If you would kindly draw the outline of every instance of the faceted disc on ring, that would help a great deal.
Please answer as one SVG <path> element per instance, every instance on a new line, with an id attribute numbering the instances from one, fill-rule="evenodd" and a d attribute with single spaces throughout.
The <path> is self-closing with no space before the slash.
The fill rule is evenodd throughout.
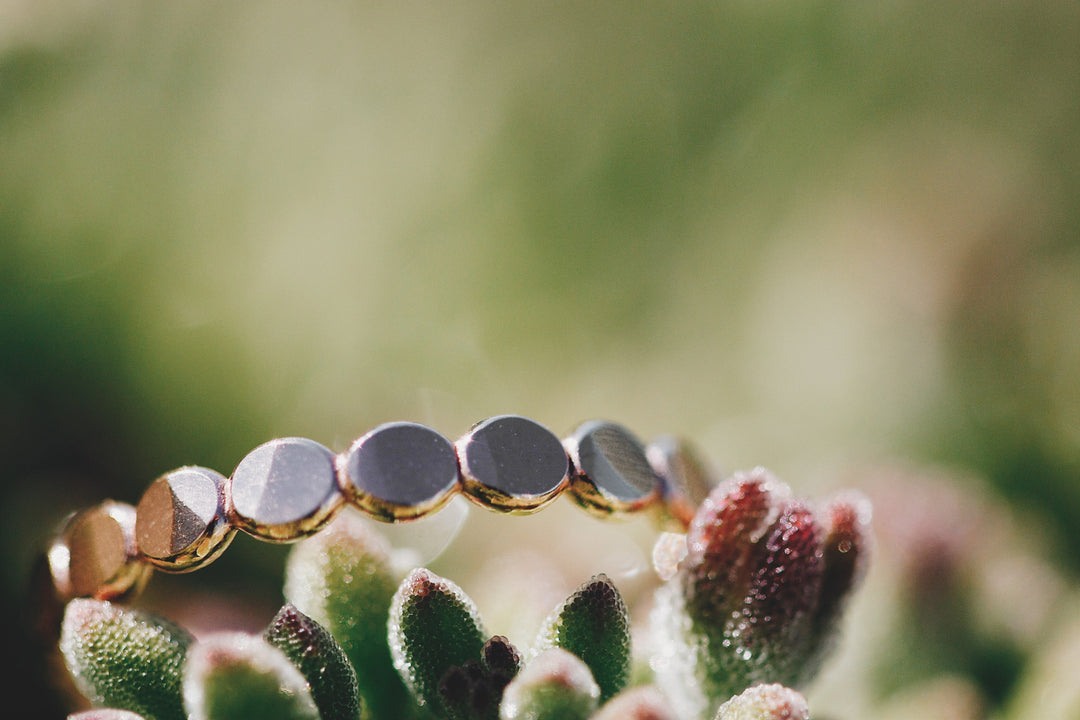
<path id="1" fill-rule="evenodd" d="M 503 415 L 490 418 L 479 423 L 456 443 L 464 490 L 472 499 L 485 506 L 504 513 L 521 514 L 533 512 L 553 501 L 568 485 L 570 465 L 566 451 L 558 437 L 545 427 L 528 418 L 515 415 Z"/>
<path id="2" fill-rule="evenodd" d="M 314 534 L 333 518 L 345 499 L 338 488 L 334 453 L 317 442 L 304 438 L 290 437 L 269 441 L 249 452 L 235 469 L 229 483 L 229 500 L 235 525 L 249 534 L 268 541 L 289 542 Z"/>
<path id="3" fill-rule="evenodd" d="M 134 539 L 135 509 L 126 503 L 108 501 L 74 514 L 66 522 L 57 539 L 48 551 L 48 557 L 56 588 L 60 594 L 68 599 L 79 597 L 90 597 L 102 600 L 125 600 L 139 593 L 152 572 L 152 567 L 140 562 Z"/>
<path id="4" fill-rule="evenodd" d="M 146 559 L 159 568 L 171 572 L 183 572 L 196 569 L 211 562 L 221 554 L 231 541 L 236 531 L 226 519 L 225 493 L 228 480 L 221 474 L 208 468 L 189 466 L 167 473 L 153 482 L 144 493 L 138 505 L 135 532 L 139 550 Z"/>
<path id="5" fill-rule="evenodd" d="M 393 422 L 381 425 L 355 441 L 340 461 L 339 476 L 341 486 L 348 500 L 374 518 L 387 522 L 413 519 L 437 511 L 451 499 L 458 487 L 458 464 L 453 444 L 440 433 L 424 425 L 408 422 Z"/>
<path id="6" fill-rule="evenodd" d="M 650 464 L 662 482 L 661 492 L 665 513 L 676 527 L 687 528 L 698 508 L 716 483 L 711 471 L 688 443 L 674 436 L 666 435 L 654 439 L 646 447 L 646 455 Z"/>
<path id="7" fill-rule="evenodd" d="M 644 446 L 634 435 L 620 425 L 606 421 L 594 420 L 580 425 L 565 442 L 574 466 L 574 474 L 571 484 L 573 496 L 586 510 L 602 516 L 638 511 L 656 503 L 660 496 L 661 482 L 647 459 Z"/>

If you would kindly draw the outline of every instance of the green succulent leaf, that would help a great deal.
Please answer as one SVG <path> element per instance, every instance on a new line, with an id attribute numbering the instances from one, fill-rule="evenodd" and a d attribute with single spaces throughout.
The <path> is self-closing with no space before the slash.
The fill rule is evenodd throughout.
<path id="1" fill-rule="evenodd" d="M 392 599 L 388 629 L 388 634 L 394 665 L 419 704 L 444 717 L 453 717 L 456 711 L 444 701 L 440 688 L 447 673 L 456 667 L 467 667 L 480 662 L 485 642 L 485 634 L 475 604 L 456 584 L 423 568 L 413 570 L 404 580 Z"/>
<path id="2" fill-rule="evenodd" d="M 387 620 L 392 597 L 405 573 L 396 566 L 389 544 L 366 519 L 355 513 L 343 512 L 323 531 L 292 546 L 286 562 L 285 599 L 298 610 L 325 628 L 341 647 L 353 666 L 363 704 L 373 717 L 408 717 L 415 705 L 393 664 L 387 637 Z"/>
<path id="3" fill-rule="evenodd" d="M 600 689 L 586 664 L 575 655 L 561 648 L 553 647 L 543 651 L 530 660 L 505 689 L 500 709 L 500 720 L 585 720 L 591 717 L 599 705 Z"/>
<path id="4" fill-rule="evenodd" d="M 537 652 L 553 647 L 559 647 L 576 655 L 588 666 L 601 691 L 601 702 L 608 700 L 626 687 L 631 672 L 631 627 L 628 611 L 619 591 L 607 576 L 600 573 L 584 584 L 550 614 L 543 624 L 534 647 Z"/>
<path id="5" fill-rule="evenodd" d="M 182 671 L 193 637 L 184 629 L 171 622 L 147 613 L 92 599 L 75 599 L 67 605 L 62 625 L 60 646 L 63 657 L 79 689 L 94 705 L 134 712 L 149 720 L 186 720 L 181 691 Z"/>
<path id="6" fill-rule="evenodd" d="M 797 691 L 779 684 L 760 684 L 751 687 L 722 704 L 718 709 L 714 720 L 809 720 L 810 715 L 808 705 L 804 696 Z"/>
<path id="7" fill-rule="evenodd" d="M 327 630 L 290 604 L 286 604 L 277 613 L 264 634 L 265 639 L 289 658 L 308 682 L 312 696 L 319 710 L 322 720 L 358 720 L 365 717 L 355 671 L 344 652 Z"/>
<path id="8" fill-rule="evenodd" d="M 258 718 L 262 720 L 319 720 L 319 714 L 305 678 L 284 653 L 256 635 L 236 632 L 224 632 L 209 636 L 192 647 L 184 670 L 183 698 L 190 720 L 235 720 L 239 718 Z"/>

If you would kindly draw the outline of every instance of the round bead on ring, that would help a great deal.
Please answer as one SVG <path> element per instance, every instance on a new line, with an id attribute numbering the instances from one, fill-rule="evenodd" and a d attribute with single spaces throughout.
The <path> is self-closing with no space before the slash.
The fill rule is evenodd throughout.
<path id="1" fill-rule="evenodd" d="M 672 435 L 663 435 L 650 442 L 645 449 L 648 461 L 662 482 L 663 513 L 670 522 L 662 523 L 681 533 L 686 531 L 697 509 L 717 483 L 710 469 L 689 444 Z"/>
<path id="2" fill-rule="evenodd" d="M 61 598 L 92 597 L 96 599 L 121 601 L 139 594 L 152 572 L 152 566 L 141 562 L 134 538 L 136 511 L 131 505 L 110 500 L 70 515 L 47 552 L 47 558 L 55 589 Z"/>
<path id="3" fill-rule="evenodd" d="M 488 508 L 507 514 L 525 514 L 537 511 L 552 501 L 569 485 L 569 459 L 561 442 L 550 430 L 530 419 L 516 415 L 500 415 L 477 423 L 456 445 L 464 490 L 471 499 Z"/>
<path id="4" fill-rule="evenodd" d="M 564 441 L 574 466 L 574 474 L 571 485 L 572 495 L 583 508 L 594 514 L 606 517 L 616 513 L 627 513 L 639 511 L 653 505 L 660 499 L 661 481 L 649 463 L 642 443 L 622 426 L 607 421 L 593 420 L 581 425 Z"/>
<path id="5" fill-rule="evenodd" d="M 454 495 L 458 487 L 458 466 L 454 446 L 443 435 L 424 425 L 410 422 L 391 422 L 379 426 L 354 442 L 348 452 L 339 458 L 338 471 L 339 483 L 347 499 L 374 518 L 386 522 L 404 521 L 432 513 L 443 507 Z"/>
<path id="6" fill-rule="evenodd" d="M 230 510 L 236 526 L 255 537 L 272 542 L 291 542 L 316 533 L 333 518 L 345 500 L 338 486 L 334 453 L 319 443 L 305 438 L 290 437 L 273 440 L 257 447 L 244 457 L 234 471 L 229 483 Z"/>
<path id="7" fill-rule="evenodd" d="M 227 479 L 216 471 L 198 466 L 186 466 L 168 473 L 154 481 L 144 493 L 137 507 L 135 535 L 140 553 L 155 566 L 168 572 L 187 572 L 209 564 L 221 554 L 235 536 L 236 530 L 228 521 L 226 514 L 226 493 Z"/>

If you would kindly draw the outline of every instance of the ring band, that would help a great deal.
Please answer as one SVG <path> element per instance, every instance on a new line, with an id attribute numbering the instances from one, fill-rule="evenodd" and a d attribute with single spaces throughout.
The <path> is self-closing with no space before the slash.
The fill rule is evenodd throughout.
<path id="1" fill-rule="evenodd" d="M 347 504 L 382 522 L 406 522 L 437 512 L 459 493 L 482 507 L 503 514 L 527 514 L 539 511 L 565 492 L 588 513 L 602 517 L 653 511 L 664 527 L 685 530 L 693 511 L 716 482 L 686 443 L 664 435 L 646 446 L 623 426 L 599 419 L 584 423 L 562 440 L 537 422 L 519 415 L 499 415 L 477 423 L 455 443 L 429 427 L 411 422 L 386 422 L 355 441 L 339 455 L 311 439 L 293 437 L 274 439 L 248 452 L 228 478 L 208 468 L 186 465 L 151 482 L 136 507 L 111 500 L 68 516 L 47 552 L 48 564 L 57 598 L 63 602 L 78 597 L 129 600 L 140 592 L 154 568 L 173 573 L 192 572 L 219 557 L 239 530 L 270 543 L 294 542 L 322 530 Z"/>

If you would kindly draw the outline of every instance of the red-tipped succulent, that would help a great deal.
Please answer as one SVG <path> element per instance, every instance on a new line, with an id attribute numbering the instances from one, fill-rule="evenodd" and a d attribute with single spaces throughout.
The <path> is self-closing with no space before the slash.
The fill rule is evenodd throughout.
<path id="1" fill-rule="evenodd" d="M 840 496 L 819 507 L 792 496 L 788 487 L 761 468 L 737 474 L 714 489 L 696 513 L 686 535 L 686 552 L 670 580 L 658 591 L 652 619 L 656 645 L 653 666 L 659 683 L 682 705 L 680 716 L 703 717 L 723 701 L 758 683 L 778 683 L 795 688 L 803 686 L 817 673 L 826 655 L 846 600 L 862 576 L 869 548 L 868 503 L 855 495 Z"/>

